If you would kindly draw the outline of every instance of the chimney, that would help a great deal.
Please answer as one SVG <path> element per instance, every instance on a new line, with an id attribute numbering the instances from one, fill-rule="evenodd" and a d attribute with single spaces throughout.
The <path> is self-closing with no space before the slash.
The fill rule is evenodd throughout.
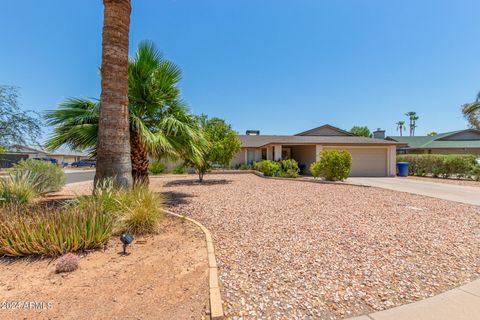
<path id="1" fill-rule="evenodd" d="M 246 130 L 246 135 L 260 135 L 260 131 L 258 130 Z"/>
<path id="2" fill-rule="evenodd" d="M 373 132 L 373 138 L 378 139 L 385 139 L 385 130 L 383 130 L 380 128 L 377 129 L 377 130 Z"/>

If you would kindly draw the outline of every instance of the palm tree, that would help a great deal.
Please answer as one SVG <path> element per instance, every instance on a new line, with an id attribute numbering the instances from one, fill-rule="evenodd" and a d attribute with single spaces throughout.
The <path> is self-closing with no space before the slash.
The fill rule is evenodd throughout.
<path id="1" fill-rule="evenodd" d="M 132 172 L 130 156 L 128 109 L 128 58 L 129 36 L 131 5 L 129 0 L 104 0 L 104 21 L 102 39 L 101 91 L 100 101 L 101 105 L 98 126 L 97 162 L 95 178 L 95 182 L 108 178 L 113 178 L 115 186 L 128 188 L 132 187 Z"/>
<path id="2" fill-rule="evenodd" d="M 173 63 L 163 58 L 161 54 L 151 42 L 142 42 L 139 46 L 136 56 L 129 61 L 129 120 L 132 172 L 134 184 L 148 184 L 148 176 L 149 156 L 156 158 L 182 158 L 187 154 L 191 157 L 201 156 L 207 145 L 195 118 L 189 113 L 187 108 L 180 99 L 180 91 L 176 86 L 181 77 L 181 70 Z M 94 155 L 96 148 L 100 105 L 98 101 L 87 99 L 69 99 L 60 105 L 57 110 L 47 111 L 45 115 L 48 124 L 55 127 L 53 134 L 46 144 L 49 149 L 56 149 L 63 145 L 76 149 L 91 149 Z"/>
<path id="3" fill-rule="evenodd" d="M 462 107 L 462 112 L 464 116 L 468 122 L 471 127 L 480 130 L 480 92 L 479 92 L 474 102 L 465 104 Z"/>
<path id="4" fill-rule="evenodd" d="M 401 136 L 403 135 L 403 131 L 405 131 L 405 121 L 401 120 L 403 121 L 400 121 L 396 123 L 397 127 L 397 131 L 401 132 L 400 133 L 400 137 Z"/>
<path id="5" fill-rule="evenodd" d="M 408 112 L 405 114 L 408 118 L 409 116 L 409 130 L 410 136 L 414 136 L 415 132 L 415 128 L 417 127 L 416 122 L 419 118 L 416 114 L 416 112 L 410 111 L 412 112 Z"/>

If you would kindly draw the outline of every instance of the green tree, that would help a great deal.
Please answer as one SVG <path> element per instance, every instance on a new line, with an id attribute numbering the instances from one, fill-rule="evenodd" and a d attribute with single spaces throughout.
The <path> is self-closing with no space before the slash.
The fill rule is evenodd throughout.
<path id="1" fill-rule="evenodd" d="M 437 132 L 433 131 L 429 133 L 428 132 L 427 136 L 436 136 L 439 134 Z"/>
<path id="2" fill-rule="evenodd" d="M 128 88 L 129 102 L 129 120 L 132 172 L 134 184 L 149 184 L 148 178 L 149 156 L 158 159 L 167 157 L 174 158 L 179 158 L 188 153 L 194 158 L 199 157 L 203 149 L 197 146 L 202 144 L 203 135 L 198 127 L 196 119 L 189 113 L 188 109 L 180 99 L 180 90 L 176 87 L 182 73 L 175 64 L 165 59 L 151 42 L 141 42 L 136 55 L 129 63 L 129 84 Z M 68 99 L 60 105 L 58 109 L 46 112 L 45 116 L 48 124 L 55 127 L 53 134 L 45 145 L 51 149 L 56 149 L 63 145 L 76 149 L 92 149 L 92 154 L 96 154 L 99 113 L 100 105 L 98 101 L 87 99 Z"/>
<path id="3" fill-rule="evenodd" d="M 468 122 L 470 127 L 480 130 L 480 92 L 479 92 L 474 102 L 468 103 L 463 105 L 462 108 L 462 113 L 465 118 Z"/>
<path id="4" fill-rule="evenodd" d="M 405 121 L 401 120 L 396 123 L 397 127 L 397 129 L 400 133 L 400 137 L 401 136 L 403 135 L 403 131 L 405 131 Z"/>
<path id="5" fill-rule="evenodd" d="M 409 113 L 408 111 L 405 115 L 409 117 L 409 126 L 410 132 L 409 130 L 410 136 L 414 136 L 415 134 L 415 130 L 417 126 L 416 122 L 419 118 L 416 114 L 416 112 L 410 111 Z"/>
<path id="6" fill-rule="evenodd" d="M 237 152 L 240 150 L 241 142 L 237 136 L 236 132 L 232 129 L 230 124 L 228 124 L 222 119 L 216 117 L 209 119 L 206 115 L 202 115 L 197 118 L 199 127 L 200 127 L 206 139 L 206 143 L 204 145 L 204 152 L 202 153 L 203 157 L 197 157 L 193 159 L 187 155 L 186 159 L 186 163 L 194 167 L 199 175 L 200 182 L 202 182 L 204 174 L 210 170 L 212 165 L 228 166 Z"/>
<path id="7" fill-rule="evenodd" d="M 368 127 L 366 126 L 355 126 L 351 128 L 350 132 L 355 135 L 357 136 L 372 137 L 372 135 Z"/>
<path id="8" fill-rule="evenodd" d="M 11 86 L 2 85 L 0 88 L 0 146 L 8 146 L 14 144 L 22 144 L 35 143 L 37 139 L 41 134 L 41 123 L 37 114 L 31 111 L 25 111 L 20 108 L 18 88 Z"/>

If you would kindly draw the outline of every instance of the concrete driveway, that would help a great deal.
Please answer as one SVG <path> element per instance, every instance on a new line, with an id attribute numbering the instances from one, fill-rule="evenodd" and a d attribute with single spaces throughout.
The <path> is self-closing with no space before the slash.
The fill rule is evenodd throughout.
<path id="1" fill-rule="evenodd" d="M 480 206 L 480 187 L 475 187 L 455 185 L 425 181 L 421 181 L 412 179 L 407 179 L 398 177 L 392 178 L 380 178 L 358 177 L 348 178 L 347 182 L 364 185 L 383 188 L 398 191 L 412 193 L 442 199 Z"/>

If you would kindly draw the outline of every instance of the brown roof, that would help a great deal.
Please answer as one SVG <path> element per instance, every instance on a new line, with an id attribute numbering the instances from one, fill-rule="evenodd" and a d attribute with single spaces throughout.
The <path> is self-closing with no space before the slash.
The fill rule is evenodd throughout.
<path id="1" fill-rule="evenodd" d="M 402 143 L 382 139 L 378 139 L 356 136 L 297 136 L 299 135 L 291 136 L 267 135 L 239 135 L 239 137 L 242 142 L 242 147 L 250 147 L 252 148 L 265 146 L 269 144 L 282 144 L 286 145 L 303 144 L 319 144 L 326 145 L 330 144 L 335 145 L 405 145 Z"/>

